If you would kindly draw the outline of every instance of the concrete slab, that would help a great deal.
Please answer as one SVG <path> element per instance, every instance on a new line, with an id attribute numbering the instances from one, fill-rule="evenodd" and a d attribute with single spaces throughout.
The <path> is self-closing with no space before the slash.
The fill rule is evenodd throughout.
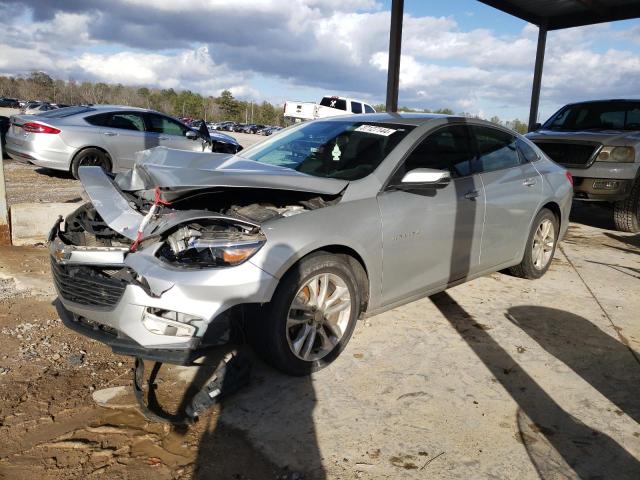
<path id="1" fill-rule="evenodd" d="M 333 365 L 309 378 L 288 378 L 258 364 L 252 386 L 226 402 L 217 421 L 245 432 L 252 443 L 276 464 L 311 473 L 310 478 L 427 478 L 450 479 L 473 478 L 564 479 L 597 478 L 640 479 L 640 367 L 636 352 L 640 351 L 640 278 L 640 247 L 637 236 L 621 234 L 575 223 L 547 275 L 539 281 L 527 281 L 497 273 L 457 287 L 445 293 L 398 308 L 360 323 L 347 349 Z M 204 436 L 198 449 L 205 454 L 221 440 L 215 430 Z"/>
<path id="2" fill-rule="evenodd" d="M 11 232 L 12 244 L 17 246 L 34 245 L 46 242 L 48 234 L 55 221 L 59 215 L 65 217 L 79 206 L 81 203 L 19 203 L 11 206 Z"/>

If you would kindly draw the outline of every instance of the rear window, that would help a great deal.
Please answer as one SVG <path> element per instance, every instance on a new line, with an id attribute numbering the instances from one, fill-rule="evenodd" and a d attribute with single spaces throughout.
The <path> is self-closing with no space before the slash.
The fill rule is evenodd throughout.
<path id="1" fill-rule="evenodd" d="M 333 97 L 325 97 L 321 100 L 320 104 L 327 107 L 334 108 L 345 111 L 347 110 L 346 100 Z"/>
<path id="2" fill-rule="evenodd" d="M 66 107 L 53 110 L 46 112 L 41 113 L 39 116 L 43 117 L 54 118 L 62 118 L 87 112 L 94 111 L 95 109 L 90 107 L 76 106 L 71 107 Z"/>

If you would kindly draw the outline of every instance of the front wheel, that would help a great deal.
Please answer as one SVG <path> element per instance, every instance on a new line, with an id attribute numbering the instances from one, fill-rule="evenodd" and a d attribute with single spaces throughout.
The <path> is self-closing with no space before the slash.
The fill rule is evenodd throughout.
<path id="1" fill-rule="evenodd" d="M 532 227 L 525 249 L 523 260 L 519 265 L 509 268 L 509 272 L 513 275 L 521 278 L 532 279 L 536 279 L 542 277 L 549 267 L 551 263 L 557 244 L 559 232 L 559 224 L 555 215 L 549 210 L 545 208 L 540 211 L 535 218 Z"/>
<path id="2" fill-rule="evenodd" d="M 254 347 L 267 362 L 287 374 L 298 376 L 305 375 L 323 368 L 335 360 L 345 347 L 353 332 L 359 314 L 360 296 L 355 275 L 348 262 L 341 257 L 319 252 L 303 259 L 283 277 L 270 304 L 266 309 L 267 317 L 255 319 L 250 337 Z"/>
<path id="3" fill-rule="evenodd" d="M 623 232 L 636 233 L 640 232 L 640 180 L 636 180 L 629 196 L 624 200 L 614 203 L 614 221 L 616 230 Z"/>

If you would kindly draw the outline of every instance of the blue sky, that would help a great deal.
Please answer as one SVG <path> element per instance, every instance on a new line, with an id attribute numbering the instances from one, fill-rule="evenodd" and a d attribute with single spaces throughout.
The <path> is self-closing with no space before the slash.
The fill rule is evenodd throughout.
<path id="1" fill-rule="evenodd" d="M 340 94 L 376 103 L 384 103 L 387 57 L 390 0 L 192 0 L 180 3 L 173 0 L 61 0 L 54 2 L 48 0 L 0 1 L 0 49 L 0 75 L 20 75 L 41 69 L 56 77 L 192 90 L 217 96 L 225 88 L 242 98 L 282 103 L 285 99 L 317 101 L 323 94 Z M 537 28 L 474 0 L 429 1 L 406 0 L 401 73 L 400 104 L 416 108 L 450 108 L 487 117 L 496 115 L 503 119 L 527 119 Z M 541 118 L 547 117 L 565 103 L 587 99 L 640 96 L 640 19 L 553 32 L 549 34 L 541 102 Z"/>

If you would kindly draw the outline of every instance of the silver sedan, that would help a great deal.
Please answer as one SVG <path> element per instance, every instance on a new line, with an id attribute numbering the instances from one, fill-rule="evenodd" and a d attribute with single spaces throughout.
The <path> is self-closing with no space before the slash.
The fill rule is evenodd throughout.
<path id="1" fill-rule="evenodd" d="M 33 115 L 18 115 L 11 117 L 11 126 L 6 136 L 6 151 L 14 160 L 27 161 L 39 166 L 59 170 L 69 171 L 77 178 L 79 167 L 85 165 L 101 166 L 107 171 L 119 172 L 133 167 L 136 152 L 158 146 L 194 151 L 203 151 L 203 145 L 195 131 L 177 120 L 154 111 L 130 107 L 101 105 L 69 107 L 43 112 Z"/>
<path id="2" fill-rule="evenodd" d="M 250 341 L 266 360 L 288 374 L 302 375 L 330 364 L 346 346 L 359 317 L 378 313 L 487 274 L 507 269 L 514 275 L 535 280 L 549 269 L 557 243 L 567 229 L 572 196 L 571 176 L 527 139 L 507 129 L 483 121 L 435 115 L 375 114 L 326 119 L 294 126 L 236 155 L 191 153 L 161 148 L 146 151 L 131 171 L 112 180 L 96 167 L 80 168 L 80 176 L 90 200 L 51 232 L 52 271 L 59 296 L 59 314 L 68 327 L 110 345 L 115 352 L 166 362 L 189 363 L 208 347 L 224 342 L 233 328 L 244 328 Z"/>

